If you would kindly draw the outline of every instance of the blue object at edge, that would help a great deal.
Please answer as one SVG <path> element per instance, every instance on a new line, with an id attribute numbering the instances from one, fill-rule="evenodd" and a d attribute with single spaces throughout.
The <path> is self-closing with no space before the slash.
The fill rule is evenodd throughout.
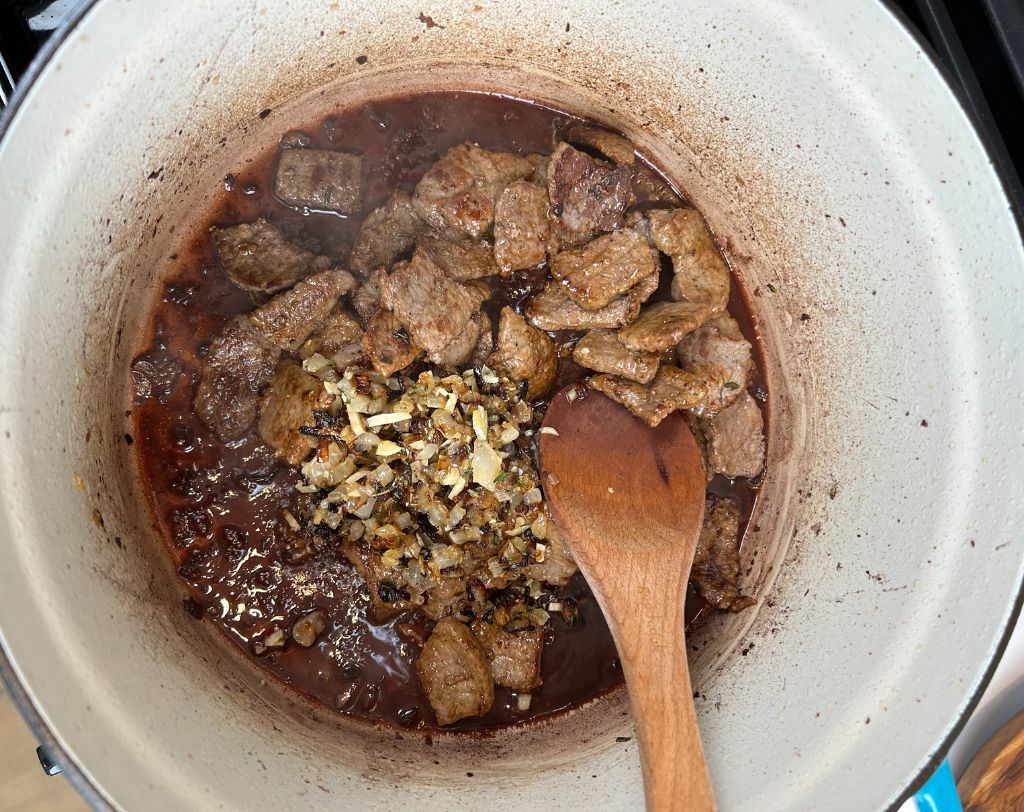
<path id="1" fill-rule="evenodd" d="M 914 797 L 919 812 L 962 812 L 962 808 L 948 761 L 944 761 L 938 769 Z"/>

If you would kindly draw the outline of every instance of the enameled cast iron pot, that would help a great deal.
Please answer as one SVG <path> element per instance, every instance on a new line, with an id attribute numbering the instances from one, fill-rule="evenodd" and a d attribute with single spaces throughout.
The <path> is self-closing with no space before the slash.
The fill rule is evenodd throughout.
<path id="1" fill-rule="evenodd" d="M 476 741 L 366 731 L 265 682 L 208 627 L 182 612 L 180 588 L 143 507 L 125 434 L 130 359 L 169 256 L 217 193 L 219 179 L 289 129 L 364 98 L 438 88 L 497 90 L 584 112 L 622 130 L 661 164 L 704 213 L 750 293 L 770 360 L 770 468 L 744 555 L 758 606 L 708 627 L 692 662 L 704 741 L 722 809 L 878 809 L 898 803 L 934 764 L 981 690 L 1017 613 L 1024 545 L 1017 533 L 1024 469 L 1021 421 L 1024 357 L 1018 348 L 1024 262 L 1016 217 L 978 135 L 930 56 L 884 5 L 866 0 L 531 3 L 493 0 L 248 2 L 221 0 L 100 0 L 88 4 L 35 65 L 5 120 L 0 145 L 0 624 L 6 679 L 39 737 L 60 748 L 69 778 L 98 809 L 628 809 L 641 805 L 640 769 L 622 692 L 551 723 Z"/>

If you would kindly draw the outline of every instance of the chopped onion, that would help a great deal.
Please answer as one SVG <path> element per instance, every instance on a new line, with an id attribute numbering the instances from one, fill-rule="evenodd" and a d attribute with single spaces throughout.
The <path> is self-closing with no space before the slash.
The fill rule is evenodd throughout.
<path id="1" fill-rule="evenodd" d="M 472 410 L 472 423 L 474 431 L 479 440 L 486 442 L 487 438 L 488 426 L 487 414 L 483 407 L 478 405 Z"/>
<path id="2" fill-rule="evenodd" d="M 375 434 L 369 431 L 365 431 L 356 437 L 353 443 L 353 449 L 358 452 L 363 453 L 369 452 L 380 443 L 380 438 Z"/>
<path id="3" fill-rule="evenodd" d="M 384 458 L 394 456 L 402 452 L 403 448 L 393 441 L 386 440 L 380 442 L 377 446 L 375 452 L 378 457 Z"/>
<path id="4" fill-rule="evenodd" d="M 376 414 L 366 419 L 365 425 L 370 428 L 398 423 L 409 420 L 413 417 L 409 412 L 388 412 L 386 413 Z"/>
<path id="5" fill-rule="evenodd" d="M 323 370 L 333 366 L 333 362 L 322 355 L 318 353 L 314 353 L 302 363 L 303 369 L 311 374 L 316 375 Z"/>
<path id="6" fill-rule="evenodd" d="M 457 505 L 449 512 L 449 522 L 448 527 L 449 529 L 453 528 L 459 524 L 465 516 L 467 511 L 462 505 Z"/>
<path id="7" fill-rule="evenodd" d="M 520 693 L 517 697 L 517 707 L 520 712 L 528 711 L 532 702 L 532 695 L 529 693 Z"/>
<path id="8" fill-rule="evenodd" d="M 346 409 L 348 419 L 351 427 L 356 436 L 358 437 L 364 433 L 366 429 L 361 416 L 350 404 Z"/>
<path id="9" fill-rule="evenodd" d="M 501 470 L 501 459 L 494 450 L 485 441 L 479 440 L 474 445 L 474 450 L 472 459 L 473 481 L 491 491 L 495 491 L 495 481 Z"/>
<path id="10" fill-rule="evenodd" d="M 558 432 L 555 428 L 548 426 L 542 426 L 539 431 L 541 435 L 542 434 L 554 436 L 560 436 Z"/>
<path id="11" fill-rule="evenodd" d="M 519 438 L 520 434 L 518 429 L 510 426 L 502 431 L 499 437 L 499 445 L 507 445 Z"/>
<path id="12" fill-rule="evenodd" d="M 376 498 L 370 498 L 361 507 L 351 512 L 357 517 L 365 520 L 370 518 L 376 503 Z"/>

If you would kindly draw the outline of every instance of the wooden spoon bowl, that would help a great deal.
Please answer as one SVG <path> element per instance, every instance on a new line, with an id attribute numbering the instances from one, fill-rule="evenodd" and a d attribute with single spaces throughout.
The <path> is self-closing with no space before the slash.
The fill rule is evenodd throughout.
<path id="1" fill-rule="evenodd" d="M 539 449 L 545 497 L 550 510 L 606 618 L 619 653 L 635 719 L 648 810 L 713 810 L 715 805 L 696 720 L 686 656 L 684 618 L 686 587 L 703 518 L 705 482 L 701 452 L 684 418 L 675 412 L 653 429 L 597 391 L 569 387 L 551 400 L 541 431 Z"/>

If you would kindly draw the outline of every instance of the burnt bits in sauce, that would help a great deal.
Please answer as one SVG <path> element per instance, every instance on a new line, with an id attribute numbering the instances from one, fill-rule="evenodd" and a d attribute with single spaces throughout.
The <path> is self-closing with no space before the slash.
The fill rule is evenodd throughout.
<path id="1" fill-rule="evenodd" d="M 213 623 L 256 664 L 307 696 L 352 717 L 404 728 L 434 729 L 434 719 L 412 665 L 428 633 L 427 620 L 408 612 L 381 624 L 371 621 L 365 584 L 341 552 L 328 546 L 300 563 L 289 563 L 278 519 L 283 509 L 295 509 L 297 471 L 279 460 L 252 429 L 243 439 L 223 445 L 192 412 L 195 389 L 208 345 L 230 318 L 253 308 L 252 298 L 230 282 L 218 265 L 207 233 L 210 227 L 268 218 L 295 244 L 336 259 L 342 268 L 362 220 L 397 188 L 411 194 L 417 180 L 446 150 L 469 139 L 490 150 L 550 153 L 553 136 L 575 118 L 529 102 L 480 93 L 438 93 L 379 101 L 329 115 L 314 126 L 282 136 L 283 143 L 362 154 L 365 168 L 363 211 L 349 216 L 285 207 L 273 194 L 278 144 L 222 181 L 224 191 L 207 219 L 169 261 L 162 289 L 149 321 L 149 346 L 134 360 L 134 449 L 156 523 L 189 594 L 187 610 Z M 487 714 L 462 720 L 444 730 L 482 730 L 543 718 L 600 696 L 623 683 L 613 641 L 589 588 L 579 574 L 557 594 L 572 611 L 554 614 L 545 632 L 541 687 L 534 691 L 528 711 L 518 710 L 514 693 L 496 686 L 494 705 Z M 489 278 L 493 296 L 486 307 L 495 325 L 502 305 L 518 308 L 545 284 L 543 270 Z M 286 626 L 315 609 L 322 610 L 328 626 L 312 647 L 268 648 L 262 644 L 269 630 Z M 708 491 L 737 501 L 742 535 L 758 494 L 755 483 L 718 476 Z M 735 280 L 728 310 L 756 350 L 750 390 L 764 389 L 752 319 Z M 560 351 L 561 364 L 553 392 L 587 373 Z M 709 609 L 691 588 L 687 604 L 687 624 L 696 624 Z M 574 341 L 581 333 L 554 334 L 560 344 Z M 667 284 L 656 296 L 667 297 Z"/>

